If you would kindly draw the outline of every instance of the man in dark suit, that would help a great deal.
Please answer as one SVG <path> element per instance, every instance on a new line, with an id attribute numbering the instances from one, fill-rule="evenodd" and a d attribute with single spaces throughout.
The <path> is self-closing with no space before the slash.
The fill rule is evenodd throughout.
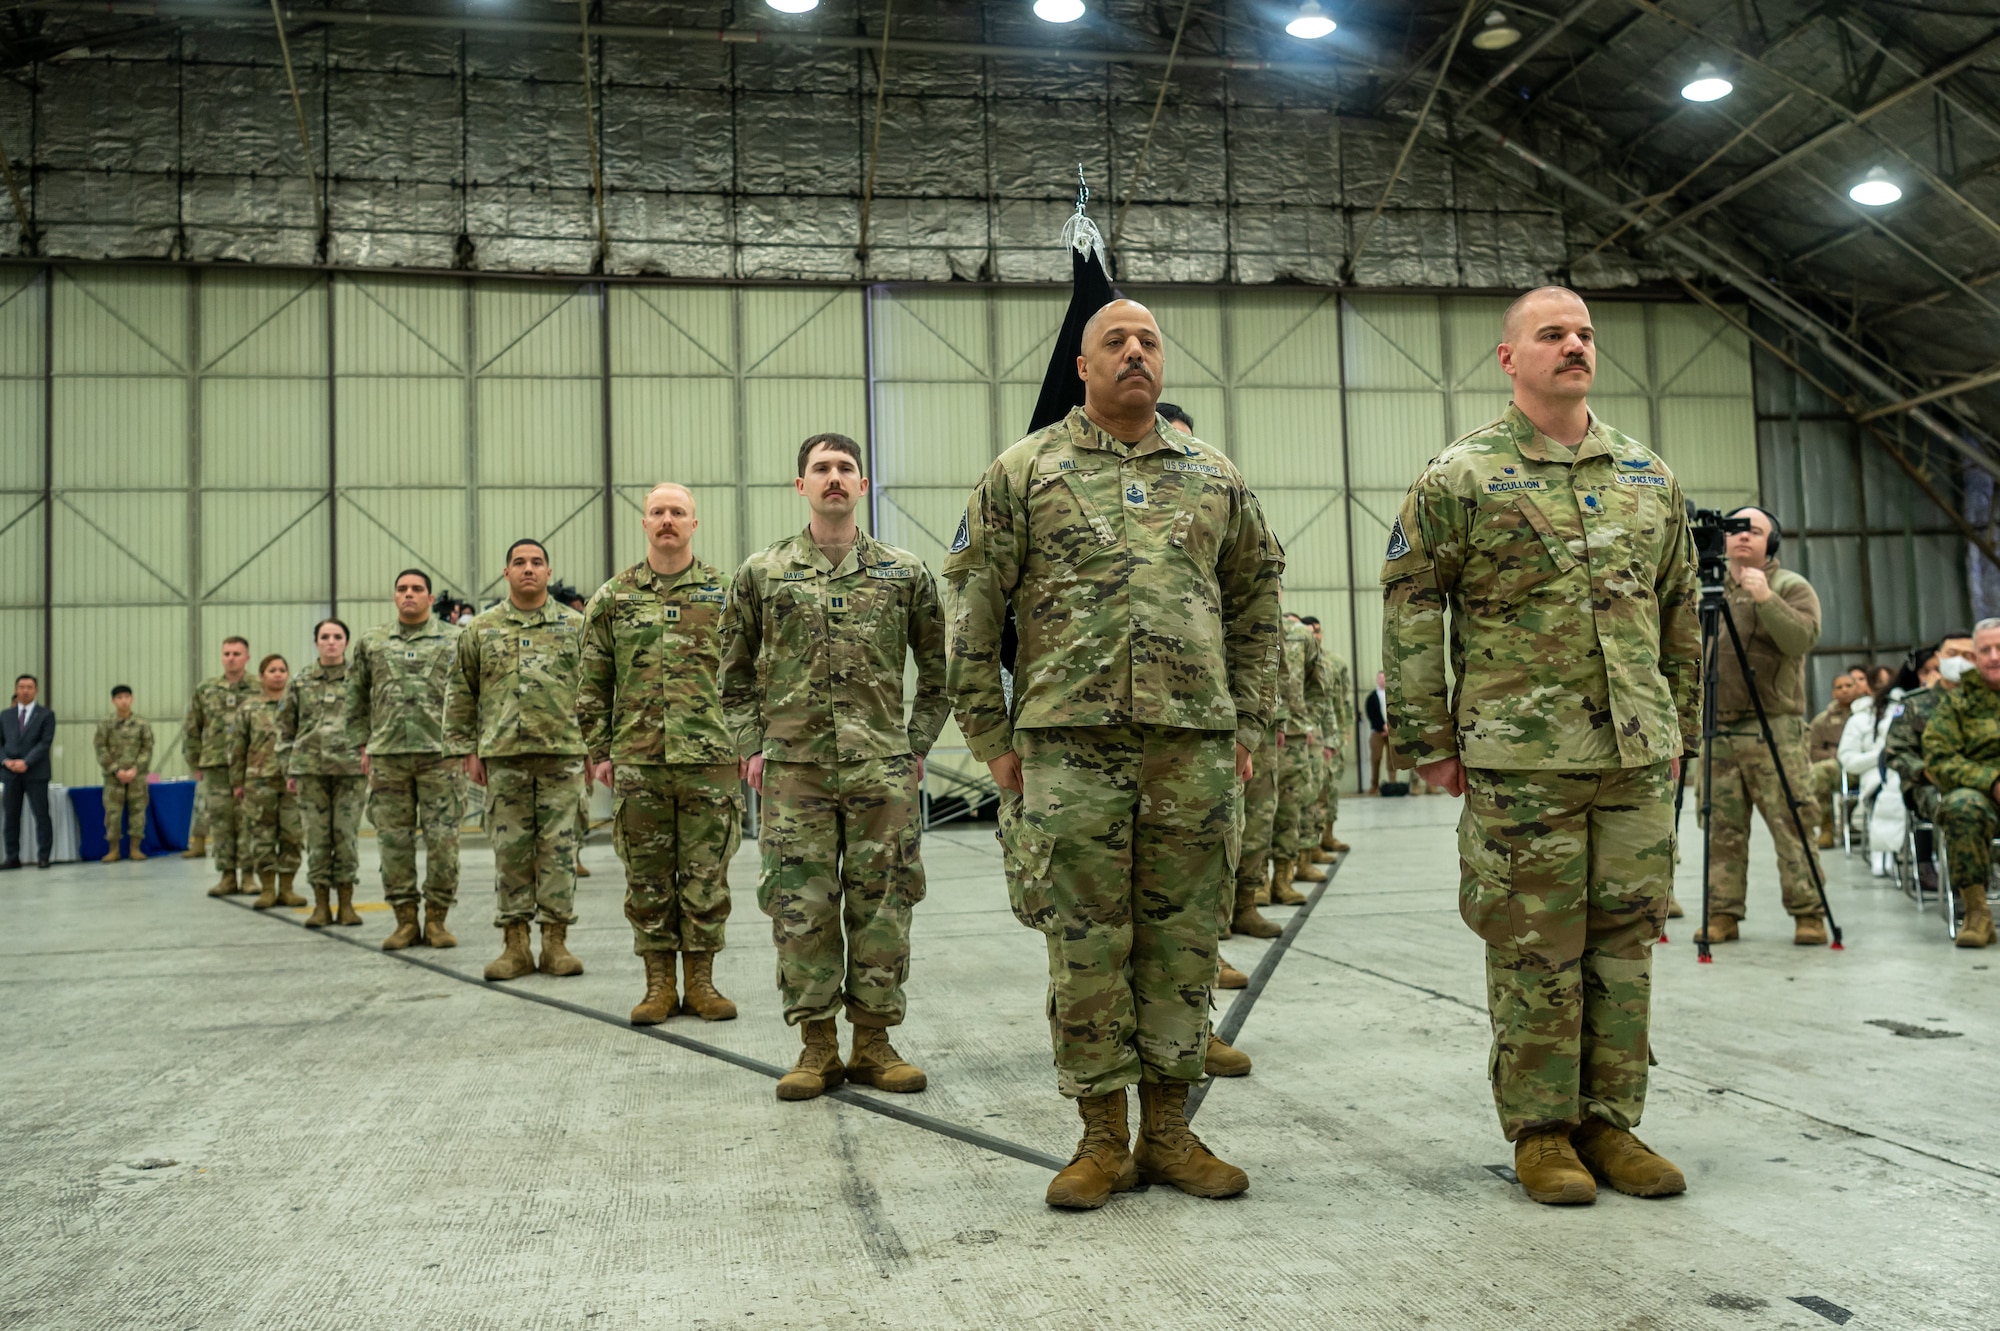
<path id="1" fill-rule="evenodd" d="M 1365 698 L 1365 713 L 1370 729 L 1370 780 L 1368 794 L 1380 795 L 1380 775 L 1387 744 L 1384 675 L 1378 671 L 1375 689 Z"/>
<path id="2" fill-rule="evenodd" d="M 0 712 L 0 780 L 4 780 L 5 860 L 0 868 L 13 869 L 21 867 L 20 851 L 22 802 L 25 795 L 35 820 L 38 868 L 49 868 L 54 836 L 49 807 L 50 755 L 57 724 L 51 711 L 37 703 L 38 681 L 32 674 L 17 677 L 13 704 Z"/>

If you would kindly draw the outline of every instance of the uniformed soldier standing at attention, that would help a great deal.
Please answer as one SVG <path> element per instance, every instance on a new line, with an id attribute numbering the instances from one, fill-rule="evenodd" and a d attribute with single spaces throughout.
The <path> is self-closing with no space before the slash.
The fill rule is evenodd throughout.
<path id="1" fill-rule="evenodd" d="M 195 691 L 184 720 L 181 749 L 201 781 L 200 797 L 209 819 L 209 840 L 220 876 L 207 895 L 218 897 L 249 891 L 239 880 L 239 870 L 248 864 L 240 855 L 239 834 L 240 815 L 229 777 L 229 739 L 232 720 L 237 710 L 251 701 L 259 689 L 248 673 L 249 645 L 244 637 L 231 636 L 222 643 L 223 674 L 203 681 Z"/>
<path id="2" fill-rule="evenodd" d="M 647 541 L 646 559 L 610 579 L 586 604 L 578 715 L 597 781 L 613 792 L 613 843 L 626 868 L 625 910 L 646 975 L 645 995 L 629 1016 L 633 1025 L 659 1024 L 677 1011 L 675 953 L 681 953 L 687 1008 L 707 1021 L 731 1020 L 738 1009 L 713 986 L 712 959 L 723 947 L 730 907 L 728 866 L 740 842 L 743 813 L 737 756 L 719 701 L 720 631 L 727 594 L 721 572 L 693 555 L 690 545 L 699 525 L 694 497 L 684 486 L 663 482 L 644 499 L 641 522 Z"/>
<path id="3" fill-rule="evenodd" d="M 759 907 L 771 918 L 786 1022 L 801 1028 L 802 1053 L 776 1089 L 780 1100 L 810 1099 L 848 1079 L 888 1091 L 921 1092 L 928 1080 L 891 1045 L 886 1030 L 904 1021 L 912 910 L 924 898 L 920 801 L 923 762 L 946 718 L 943 616 L 932 575 L 916 557 L 859 531 L 854 508 L 868 490 L 858 443 L 830 432 L 809 437 L 799 449 L 796 487 L 812 509 L 807 529 L 746 559 L 731 588 L 723 638 L 722 700 L 747 780 L 761 795 Z M 853 1028 L 852 1057 L 842 1066 L 834 1017 L 844 1008 Z M 903 672 L 909 656 L 916 661 L 916 693 L 906 719 Z"/>
<path id="4" fill-rule="evenodd" d="M 446 698 L 445 747 L 464 754 L 467 776 L 486 791 L 486 827 L 495 851 L 497 909 L 495 925 L 503 931 L 503 953 L 484 968 L 486 980 L 514 979 L 537 970 L 556 977 L 582 974 L 584 965 L 566 948 L 566 930 L 576 919 L 574 907 L 578 801 L 582 798 L 585 747 L 576 717 L 583 617 L 548 596 L 550 564 L 542 542 L 523 538 L 509 546 L 505 567 L 509 596 L 461 627 Z M 539 910 L 542 944 L 539 961 L 529 951 L 529 932 Z"/>
<path id="5" fill-rule="evenodd" d="M 1523 1189 L 1539 1203 L 1591 1203 L 1598 1179 L 1637 1197 L 1683 1192 L 1683 1173 L 1634 1137 L 1647 1089 L 1651 950 L 1666 917 L 1672 876 L 1673 792 L 1682 756 L 1696 753 L 1700 728 L 1698 585 L 1680 487 L 1656 454 L 1592 416 L 1586 402 L 1597 356 L 1587 307 L 1572 291 L 1546 286 L 1517 299 L 1503 318 L 1498 363 L 1514 381 L 1513 402 L 1499 420 L 1449 446 L 1412 485 L 1391 529 L 1384 567 L 1384 668 L 1392 745 L 1428 781 L 1468 801 L 1460 821 L 1461 916 L 1486 944 L 1494 1098 Z"/>
<path id="6" fill-rule="evenodd" d="M 300 859 L 303 839 L 297 800 L 286 784 L 288 753 L 278 718 L 291 677 L 285 657 L 272 653 L 257 666 L 262 693 L 236 709 L 231 719 L 229 768 L 233 795 L 240 809 L 237 827 L 239 860 L 257 875 L 261 889 L 252 909 L 267 910 L 279 905 L 301 906 L 307 903 L 290 889 Z"/>
<path id="7" fill-rule="evenodd" d="M 396 619 L 365 632 L 355 645 L 347 673 L 347 730 L 364 738 L 360 767 L 367 780 L 366 813 L 376 831 L 385 899 L 395 912 L 396 927 L 383 941 L 384 950 L 399 950 L 420 940 L 438 949 L 457 945 L 446 918 L 455 901 L 459 875 L 459 837 L 463 814 L 461 753 L 445 744 L 444 710 L 447 682 L 455 666 L 460 627 L 435 616 L 429 574 L 415 568 L 399 572 L 392 585 Z M 348 886 L 339 888 L 338 925 L 360 925 Z M 420 895 L 417 881 L 416 840 L 420 828 L 425 842 L 425 871 Z M 419 934 L 419 900 L 426 910 Z"/>
<path id="8" fill-rule="evenodd" d="M 1325 882 L 1327 877 L 1310 856 L 1310 847 L 1319 838 L 1312 814 L 1319 780 L 1322 735 L 1318 704 L 1325 690 L 1320 677 L 1322 658 L 1318 641 L 1296 613 L 1286 613 L 1281 628 L 1285 642 L 1285 663 L 1289 678 L 1284 693 L 1289 708 L 1283 724 L 1284 740 L 1277 750 L 1279 788 L 1272 843 L 1271 902 L 1281 905 L 1301 905 L 1308 899 L 1292 885 L 1294 881 Z"/>
<path id="9" fill-rule="evenodd" d="M 1339 785 L 1345 771 L 1345 746 L 1353 732 L 1356 718 L 1353 700 L 1352 675 L 1347 662 L 1326 652 L 1323 627 L 1316 617 L 1307 615 L 1302 620 L 1311 630 L 1321 655 L 1321 696 L 1308 702 L 1315 708 L 1322 744 L 1320 782 L 1309 830 L 1318 831 L 1316 863 L 1330 863 L 1337 854 L 1352 848 L 1333 834 L 1338 815 Z M 1310 851 L 1313 844 L 1309 836 L 1303 839 Z"/>
<path id="10" fill-rule="evenodd" d="M 951 603 L 950 679 L 960 729 L 1002 789 L 1021 794 L 1019 813 L 1001 824 L 1015 915 L 1046 935 L 1051 979 L 1049 1009 L 1059 1091 L 1077 1101 L 1084 1128 L 1076 1153 L 1045 1194 L 1049 1205 L 1092 1209 L 1144 1179 L 1213 1198 L 1247 1189 L 1244 1171 L 1217 1159 L 1186 1126 L 1185 1097 L 1204 1069 L 1218 937 L 1236 863 L 1239 788 L 1268 719 L 1283 557 L 1253 494 L 1223 454 L 1173 429 L 1154 411 L 1162 389 L 1163 335 L 1145 306 L 1117 299 L 1086 324 L 1077 361 L 1086 404 L 1003 452 L 975 488 L 945 564 Z M 1011 704 L 1001 688 L 1000 640 L 1010 605 L 1020 630 Z M 1129 1146 L 1126 1088 L 1138 1083 L 1142 1119 L 1136 1153 Z"/>
<path id="11" fill-rule="evenodd" d="M 296 796 L 305 840 L 309 881 L 314 891 L 314 909 L 304 924 L 311 929 L 333 924 L 332 902 L 337 892 L 351 914 L 351 898 L 358 879 L 358 838 L 364 794 L 361 749 L 369 735 L 348 709 L 348 627 L 338 618 L 327 618 L 315 626 L 316 661 L 292 679 L 279 713 L 279 730 L 288 747 L 287 786 Z"/>
<path id="12" fill-rule="evenodd" d="M 133 714 L 133 694 L 129 686 L 120 684 L 111 691 L 115 716 L 99 721 L 94 736 L 94 753 L 103 775 L 103 800 L 108 851 L 101 862 L 110 863 L 120 859 L 121 837 L 126 834 L 120 818 L 129 814 L 129 858 L 138 862 L 147 858 L 140 846 L 145 834 L 149 793 L 147 781 L 155 737 L 150 723 Z"/>

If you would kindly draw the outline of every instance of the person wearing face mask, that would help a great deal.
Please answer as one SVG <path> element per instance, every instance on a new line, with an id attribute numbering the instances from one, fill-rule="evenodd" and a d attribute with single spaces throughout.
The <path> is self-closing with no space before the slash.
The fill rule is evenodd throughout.
<path id="1" fill-rule="evenodd" d="M 1821 617 L 1817 595 L 1806 579 L 1778 563 L 1781 532 L 1775 519 L 1761 508 L 1745 507 L 1730 516 L 1749 520 L 1749 530 L 1727 536 L 1726 607 L 1751 672 L 1748 677 L 1727 640 L 1720 645 L 1714 706 L 1717 726 L 1712 752 L 1710 915 L 1706 930 L 1696 930 L 1696 942 L 1733 942 L 1747 910 L 1747 870 L 1751 808 L 1761 814 L 1775 844 L 1785 910 L 1795 918 L 1794 944 L 1825 945 L 1828 935 L 1816 878 L 1816 806 L 1813 802 L 1806 748 L 1806 659 L 1820 635 Z M 1777 749 L 1766 743 L 1756 712 L 1759 698 Z M 1799 803 L 1797 823 L 1787 802 L 1786 784 Z"/>
<path id="2" fill-rule="evenodd" d="M 1923 746 L 1926 727 L 1939 702 L 1973 669 L 1973 641 L 1970 632 L 1956 631 L 1945 635 L 1935 646 L 1913 651 L 1901 681 L 1906 691 L 1884 741 L 1883 761 L 1899 778 L 1902 799 L 1906 809 L 1925 825 L 1934 822 L 1939 792 L 1928 776 Z M 1936 873 L 1930 827 L 1917 828 L 1916 860 L 1919 882 L 1926 891 L 1936 890 Z"/>
<path id="3" fill-rule="evenodd" d="M 1964 669 L 1963 658 L 1951 657 L 1958 685 L 1939 700 L 1922 736 L 1926 772 L 1937 793 L 1933 823 L 1945 842 L 1951 879 L 1964 918 L 1955 941 L 1961 948 L 1983 948 L 1994 942 L 1994 926 L 1986 900 L 1991 864 L 1991 841 L 2000 830 L 2000 618 L 1986 618 L 1974 626 L 1972 669 Z"/>

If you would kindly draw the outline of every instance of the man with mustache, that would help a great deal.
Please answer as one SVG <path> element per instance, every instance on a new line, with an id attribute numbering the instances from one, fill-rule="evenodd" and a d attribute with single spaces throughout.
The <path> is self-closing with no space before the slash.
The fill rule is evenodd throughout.
<path id="1" fill-rule="evenodd" d="M 786 1021 L 800 1028 L 803 1052 L 775 1089 L 779 1100 L 811 1099 L 849 1079 L 887 1091 L 921 1092 L 928 1079 L 893 1048 L 886 1031 L 904 1021 L 912 909 L 924 896 L 919 798 L 924 761 L 946 719 L 943 617 L 932 576 L 917 557 L 858 530 L 855 507 L 868 490 L 859 444 L 844 435 L 809 436 L 799 449 L 796 488 L 812 510 L 807 529 L 746 559 L 731 589 L 724 628 L 721 695 L 747 782 L 762 795 L 760 907 L 772 920 Z M 841 1061 L 835 1017 L 844 1009 L 853 1028 L 852 1057 Z M 904 670 L 911 655 L 917 664 L 916 695 L 905 719 Z"/>
<path id="2" fill-rule="evenodd" d="M 1383 654 L 1392 745 L 1429 782 L 1468 801 L 1459 824 L 1461 916 L 1486 945 L 1493 1096 L 1523 1190 L 1538 1203 L 1591 1203 L 1600 1179 L 1628 1194 L 1656 1198 L 1685 1190 L 1683 1173 L 1634 1137 L 1647 1092 L 1651 950 L 1667 914 L 1673 868 L 1673 795 L 1681 759 L 1699 748 L 1701 675 L 1698 582 L 1681 490 L 1657 455 L 1597 419 L 1586 404 L 1597 355 L 1587 306 L 1567 288 L 1543 287 L 1520 297 L 1504 315 L 1497 360 L 1513 381 L 1513 401 L 1500 419 L 1447 447 L 1413 483 L 1391 528 L 1381 577 L 1385 594 Z"/>
<path id="3" fill-rule="evenodd" d="M 1044 1194 L 1050 1206 L 1091 1210 L 1146 1180 L 1208 1198 L 1246 1191 L 1246 1173 L 1216 1157 L 1187 1126 L 1185 1100 L 1209 1052 L 1209 997 L 1239 848 L 1241 784 L 1253 776 L 1252 754 L 1269 722 L 1278 656 L 1278 586 L 1284 558 L 1254 495 L 1224 454 L 1172 428 L 1159 413 L 1165 341 L 1151 311 L 1131 300 L 1113 300 L 1085 324 L 1077 363 L 1085 404 L 1003 452 L 976 485 L 944 566 L 951 593 L 950 678 L 960 728 L 1003 792 L 1000 824 L 1014 914 L 1046 936 L 1050 977 L 1048 1009 L 1059 1093 L 1076 1101 L 1084 1129 L 1076 1152 Z M 1001 684 L 1000 640 L 1011 607 L 1020 632 L 1011 699 Z M 1131 1148 L 1126 1089 L 1137 1083 L 1142 1114 L 1137 1150 Z"/>

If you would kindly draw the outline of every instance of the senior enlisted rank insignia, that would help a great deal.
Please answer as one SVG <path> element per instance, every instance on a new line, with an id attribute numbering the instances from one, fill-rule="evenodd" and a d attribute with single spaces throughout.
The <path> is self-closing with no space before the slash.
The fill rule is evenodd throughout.
<path id="1" fill-rule="evenodd" d="M 1124 492 L 1124 497 L 1127 503 L 1136 506 L 1146 504 L 1146 491 L 1140 483 L 1134 481 L 1129 483 Z"/>

